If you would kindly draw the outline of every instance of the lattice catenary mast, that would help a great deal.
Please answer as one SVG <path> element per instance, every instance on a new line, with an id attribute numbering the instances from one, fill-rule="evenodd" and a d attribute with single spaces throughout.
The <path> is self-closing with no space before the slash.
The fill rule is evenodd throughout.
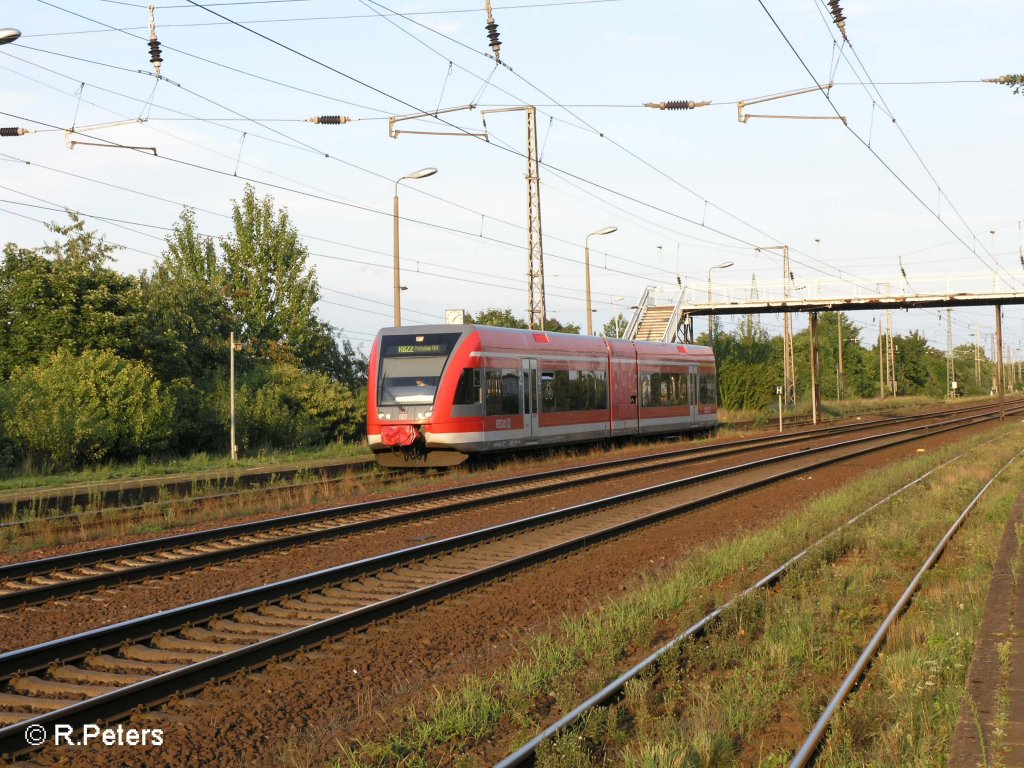
<path id="1" fill-rule="evenodd" d="M 544 285 L 539 166 L 536 123 L 536 108 L 529 105 L 526 109 L 527 123 L 527 185 L 528 197 L 527 204 L 528 218 L 529 300 L 528 327 L 543 330 L 546 316 L 545 289 Z"/>

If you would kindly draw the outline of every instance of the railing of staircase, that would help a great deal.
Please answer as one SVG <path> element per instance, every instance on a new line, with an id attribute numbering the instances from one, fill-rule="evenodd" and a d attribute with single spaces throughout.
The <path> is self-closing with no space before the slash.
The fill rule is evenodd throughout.
<path id="1" fill-rule="evenodd" d="M 655 288 L 652 286 L 647 286 L 627 327 L 622 338 L 631 339 L 635 339 L 637 331 L 649 306 L 654 300 Z"/>
<path id="2" fill-rule="evenodd" d="M 679 288 L 678 296 L 671 314 L 663 336 L 662 341 L 667 342 L 673 342 L 675 339 L 682 321 L 684 313 L 684 302 L 686 291 L 686 286 Z"/>

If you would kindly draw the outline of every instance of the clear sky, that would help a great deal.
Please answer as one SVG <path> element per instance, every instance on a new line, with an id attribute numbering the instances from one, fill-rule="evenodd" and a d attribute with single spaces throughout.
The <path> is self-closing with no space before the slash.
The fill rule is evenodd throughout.
<path id="1" fill-rule="evenodd" d="M 391 321 L 391 200 L 395 178 L 430 165 L 438 175 L 402 184 L 403 320 L 440 323 L 446 308 L 510 307 L 525 316 L 527 301 L 525 117 L 519 112 L 487 116 L 488 141 L 465 136 L 388 135 L 388 116 L 475 104 L 478 108 L 444 116 L 453 126 L 482 133 L 481 108 L 535 104 L 538 109 L 548 315 L 583 325 L 583 240 L 587 233 L 613 225 L 617 233 L 590 239 L 597 327 L 638 300 L 645 285 L 685 283 L 703 292 L 710 266 L 732 260 L 734 267 L 714 273 L 714 283 L 764 284 L 782 274 L 777 253 L 755 253 L 752 245 L 790 244 L 797 285 L 840 275 L 898 282 L 900 257 L 912 288 L 945 274 L 999 269 L 1022 279 L 1020 219 L 1024 218 L 1024 96 L 979 80 L 1023 70 L 1024 3 L 1019 0 L 842 0 L 850 44 L 844 46 L 822 0 L 590 0 L 494 0 L 504 66 L 490 60 L 483 0 L 250 0 L 246 2 L 157 0 L 155 17 L 166 80 L 157 83 L 149 60 L 147 4 L 122 0 L 23 0 L 2 4 L 0 27 L 20 28 L 23 38 L 0 49 L 0 124 L 41 130 L 0 141 L 0 241 L 38 246 L 47 235 L 40 221 L 62 218 L 51 206 L 79 209 L 112 242 L 123 244 L 116 267 L 134 273 L 151 266 L 183 204 L 194 206 L 202 232 L 226 235 L 230 206 L 247 179 L 288 209 L 311 252 L 324 294 L 320 313 L 358 345 Z M 738 120 L 735 102 L 830 81 L 832 103 L 851 129 L 836 120 Z M 755 113 L 835 116 L 819 92 L 749 107 Z M 936 311 L 899 313 L 896 330 L 921 329 L 942 349 L 946 323 Z M 993 311 L 955 311 L 957 344 L 973 340 L 972 323 L 992 332 Z M 155 148 L 158 154 L 66 143 L 63 131 L 42 129 L 80 127 L 74 139 Z M 1024 347 L 1024 308 L 1006 308 L 1007 341 Z M 694 111 L 658 111 L 639 105 L 672 99 L 713 101 Z M 346 125 L 316 126 L 302 119 L 332 113 L 354 118 Z M 452 132 L 450 124 L 423 120 L 406 128 Z M 98 128 L 81 127 L 143 117 L 144 123 Z M 878 316 L 859 312 L 853 319 L 869 327 Z M 782 318 L 767 317 L 766 326 L 777 333 Z"/>

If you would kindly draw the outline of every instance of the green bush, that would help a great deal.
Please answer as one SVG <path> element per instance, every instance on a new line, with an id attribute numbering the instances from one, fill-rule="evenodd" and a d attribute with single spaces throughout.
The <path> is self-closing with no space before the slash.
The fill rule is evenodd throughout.
<path id="1" fill-rule="evenodd" d="M 22 457 L 21 452 L 15 442 L 6 431 L 4 414 L 9 411 L 9 401 L 10 392 L 5 382 L 0 382 L 0 430 L 0 470 L 8 470 L 14 467 Z"/>
<path id="2" fill-rule="evenodd" d="M 354 393 L 325 374 L 307 371 L 287 363 L 258 367 L 241 377 L 236 394 L 237 440 L 241 448 L 248 449 L 271 447 L 280 448 L 323 444 L 338 440 L 353 440 L 363 432 L 365 423 L 365 392 Z M 227 398 L 223 397 L 223 407 L 227 407 Z"/>
<path id="3" fill-rule="evenodd" d="M 223 453 L 228 448 L 228 416 L 227 406 L 221 407 L 219 389 L 227 389 L 227 371 L 214 371 L 212 375 L 204 376 L 198 383 L 190 378 L 176 378 L 166 384 L 166 391 L 173 404 L 173 431 L 169 444 L 170 451 L 181 456 L 197 452 Z"/>
<path id="4" fill-rule="evenodd" d="M 124 460 L 163 449 L 171 434 L 172 404 L 147 365 L 122 358 L 112 352 L 89 350 L 79 355 L 62 349 L 35 365 L 14 370 L 3 399 L 5 403 L 2 432 L 34 462 L 62 468 L 110 459 Z"/>

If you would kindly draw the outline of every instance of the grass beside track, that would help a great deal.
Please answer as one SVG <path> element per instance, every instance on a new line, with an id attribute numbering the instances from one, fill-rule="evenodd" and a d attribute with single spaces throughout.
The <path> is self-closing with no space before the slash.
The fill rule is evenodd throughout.
<path id="1" fill-rule="evenodd" d="M 0 476 L 0 492 L 52 488 L 98 482 L 152 478 L 159 479 L 169 475 L 198 473 L 216 470 L 230 471 L 264 466 L 366 455 L 371 455 L 365 443 L 333 443 L 324 447 L 285 451 L 263 451 L 251 456 L 242 456 L 234 463 L 225 455 L 199 453 L 186 457 L 168 460 L 142 459 L 129 463 L 104 463 L 81 469 L 58 472 L 31 466 L 23 466 Z"/>
<path id="2" fill-rule="evenodd" d="M 541 750 L 539 765 L 565 767 L 601 764 L 634 766 L 779 765 L 800 742 L 891 604 L 956 515 L 990 475 L 1019 449 L 1019 427 L 1010 426 L 998 441 L 939 471 L 924 484 L 894 500 L 818 550 L 772 590 L 745 599 L 712 627 L 708 639 L 692 643 L 661 665 L 662 672 L 631 682 L 621 703 L 592 712 L 578 727 Z M 441 691 L 425 711 L 408 711 L 403 728 L 376 740 L 343 745 L 334 766 L 385 766 L 484 765 L 497 755 L 490 742 L 513 748 L 714 607 L 878 499 L 983 439 L 976 439 L 884 469 L 801 508 L 773 527 L 694 551 L 670 575 L 649 579 L 624 597 L 565 621 L 556 633 L 534 638 L 513 663 L 489 676 L 471 676 L 455 689 Z M 1018 465 L 992 487 L 897 628 L 868 682 L 839 720 L 826 751 L 827 765 L 935 765 L 954 727 L 999 535 L 1024 472 Z M 294 744 L 282 746 L 282 755 L 294 754 Z"/>

